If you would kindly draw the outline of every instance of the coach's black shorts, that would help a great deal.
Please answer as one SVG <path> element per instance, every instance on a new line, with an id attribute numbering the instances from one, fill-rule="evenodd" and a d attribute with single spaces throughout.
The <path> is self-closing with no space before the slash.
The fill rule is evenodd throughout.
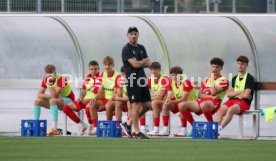
<path id="1" fill-rule="evenodd" d="M 146 102 L 151 101 L 151 97 L 150 92 L 148 88 L 148 86 L 142 87 L 136 86 L 138 85 L 133 85 L 133 87 L 131 87 L 127 86 L 127 90 L 129 101 L 130 103 L 139 102 Z"/>

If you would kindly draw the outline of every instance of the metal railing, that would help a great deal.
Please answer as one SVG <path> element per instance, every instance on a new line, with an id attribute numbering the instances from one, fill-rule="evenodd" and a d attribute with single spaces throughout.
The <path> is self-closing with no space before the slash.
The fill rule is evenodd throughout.
<path id="1" fill-rule="evenodd" d="M 244 0 L 240 1 L 234 0 L 0 0 L 0 12 L 5 13 L 31 12 L 34 13 L 194 13 L 211 12 L 218 13 L 216 12 L 231 13 L 275 13 L 276 4 L 275 0 Z"/>

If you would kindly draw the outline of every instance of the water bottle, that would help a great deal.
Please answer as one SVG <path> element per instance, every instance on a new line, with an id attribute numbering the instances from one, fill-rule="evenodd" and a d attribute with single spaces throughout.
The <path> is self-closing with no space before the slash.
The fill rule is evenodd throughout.
<path id="1" fill-rule="evenodd" d="M 106 135 L 107 138 L 109 136 L 109 132 L 111 131 L 107 130 Z"/>
<path id="2" fill-rule="evenodd" d="M 206 130 L 205 129 L 202 133 L 202 138 L 206 138 L 207 136 Z"/>
<path id="3" fill-rule="evenodd" d="M 102 133 L 102 137 L 105 137 L 105 130 L 103 130 Z"/>
<path id="4" fill-rule="evenodd" d="M 44 129 L 45 125 L 44 122 L 41 122 L 40 125 L 40 130 L 39 128 L 40 132 L 40 136 L 45 136 L 45 132 Z"/>
<path id="5" fill-rule="evenodd" d="M 32 123 L 26 123 L 28 124 L 27 127 L 27 136 L 32 136 Z"/>
<path id="6" fill-rule="evenodd" d="M 28 122 L 25 122 L 24 125 L 25 130 L 28 126 Z"/>
<path id="7" fill-rule="evenodd" d="M 41 122 L 40 125 L 41 128 L 44 128 L 45 124 L 44 126 L 44 122 Z"/>
<path id="8" fill-rule="evenodd" d="M 100 129 L 104 128 L 103 127 L 103 123 L 100 123 Z"/>
<path id="9" fill-rule="evenodd" d="M 106 125 L 107 130 L 108 129 L 110 129 L 110 124 L 108 122 Z"/>
<path id="10" fill-rule="evenodd" d="M 196 134 L 197 136 L 197 138 L 201 138 L 201 131 L 200 130 L 196 132 L 198 133 Z"/>

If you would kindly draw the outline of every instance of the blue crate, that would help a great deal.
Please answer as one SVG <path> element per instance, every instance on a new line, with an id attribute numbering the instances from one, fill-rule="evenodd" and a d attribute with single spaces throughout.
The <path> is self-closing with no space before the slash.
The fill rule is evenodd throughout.
<path id="1" fill-rule="evenodd" d="M 21 136 L 36 137 L 42 137 L 47 135 L 47 120 L 21 120 Z"/>
<path id="2" fill-rule="evenodd" d="M 105 138 L 109 137 L 114 138 L 122 137 L 122 129 L 120 125 L 121 121 L 98 121 L 97 124 L 97 137 L 101 138 Z"/>
<path id="3" fill-rule="evenodd" d="M 218 122 L 194 122 L 193 125 L 192 134 L 193 132 L 192 138 L 195 139 L 218 139 Z"/>

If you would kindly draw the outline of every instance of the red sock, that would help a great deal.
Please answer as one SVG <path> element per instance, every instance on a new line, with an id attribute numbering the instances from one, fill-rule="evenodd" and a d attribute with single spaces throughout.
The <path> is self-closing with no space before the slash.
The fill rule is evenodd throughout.
<path id="1" fill-rule="evenodd" d="M 155 118 L 154 119 L 154 126 L 155 126 L 159 127 L 160 119 L 159 117 Z"/>
<path id="2" fill-rule="evenodd" d="M 72 120 L 76 123 L 80 123 L 80 119 L 79 118 L 73 111 L 70 107 L 71 106 L 65 105 L 63 108 L 63 112 Z"/>
<path id="3" fill-rule="evenodd" d="M 182 127 L 187 127 L 187 120 L 184 118 L 179 119 L 181 120 L 181 123 Z"/>
<path id="4" fill-rule="evenodd" d="M 213 122 L 212 113 L 209 109 L 207 112 L 203 112 L 205 117 L 206 118 L 208 122 Z"/>
<path id="5" fill-rule="evenodd" d="M 146 121 L 145 117 L 140 117 L 140 124 L 141 126 L 145 126 Z"/>
<path id="6" fill-rule="evenodd" d="M 88 121 L 91 126 L 92 122 L 92 121 L 90 113 L 90 108 L 86 107 L 85 110 L 87 118 Z"/>
<path id="7" fill-rule="evenodd" d="M 186 110 L 182 112 L 181 113 L 190 124 L 193 125 L 194 119 L 190 111 Z"/>
<path id="8" fill-rule="evenodd" d="M 93 127 L 97 127 L 97 123 L 98 119 L 92 119 L 92 121 Z"/>
<path id="9" fill-rule="evenodd" d="M 164 126 L 168 126 L 169 118 L 169 116 L 164 116 L 162 117 L 163 119 L 163 124 Z"/>

